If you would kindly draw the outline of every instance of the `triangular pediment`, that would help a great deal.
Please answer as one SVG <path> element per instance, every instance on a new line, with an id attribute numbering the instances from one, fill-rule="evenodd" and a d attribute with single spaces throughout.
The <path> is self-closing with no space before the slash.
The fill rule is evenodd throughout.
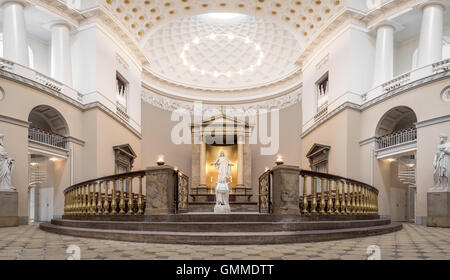
<path id="1" fill-rule="evenodd" d="M 127 155 L 128 155 L 133 158 L 136 158 L 137 156 L 133 149 L 132 148 L 129 144 L 125 144 L 123 145 L 115 146 L 113 147 L 114 151 L 118 151 Z"/>
<path id="2" fill-rule="evenodd" d="M 217 124 L 221 124 L 224 126 L 230 126 L 245 127 L 249 128 L 249 125 L 247 121 L 243 121 L 233 117 L 229 117 L 223 114 L 219 114 L 217 115 L 212 117 L 208 120 L 202 122 L 201 126 L 204 127 Z M 195 126 L 199 126 L 196 124 L 192 125 Z"/>
<path id="3" fill-rule="evenodd" d="M 318 144 L 314 144 L 307 154 L 306 157 L 308 158 L 312 158 L 316 156 L 321 153 L 329 151 L 331 147 L 326 145 Z"/>

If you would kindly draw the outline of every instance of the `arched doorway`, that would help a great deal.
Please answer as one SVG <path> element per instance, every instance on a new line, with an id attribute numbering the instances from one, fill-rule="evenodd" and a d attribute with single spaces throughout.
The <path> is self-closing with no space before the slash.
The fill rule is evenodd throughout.
<path id="1" fill-rule="evenodd" d="M 391 109 L 383 115 L 378 124 L 375 132 L 377 141 L 376 152 L 382 178 L 386 187 L 387 195 L 390 205 L 391 217 L 393 221 L 414 221 L 415 217 L 416 193 L 416 159 L 417 137 L 417 128 L 416 130 L 417 117 L 415 113 L 411 108 L 404 106 L 399 106 Z"/>
<path id="2" fill-rule="evenodd" d="M 60 112 L 51 106 L 45 105 L 41 105 L 34 108 L 30 113 L 28 119 L 30 123 L 28 139 L 29 141 L 29 223 L 50 221 L 54 216 L 54 201 L 56 185 L 56 178 L 61 178 L 61 173 L 64 168 L 58 168 L 67 161 L 68 153 L 68 143 L 69 129 L 66 121 Z"/>

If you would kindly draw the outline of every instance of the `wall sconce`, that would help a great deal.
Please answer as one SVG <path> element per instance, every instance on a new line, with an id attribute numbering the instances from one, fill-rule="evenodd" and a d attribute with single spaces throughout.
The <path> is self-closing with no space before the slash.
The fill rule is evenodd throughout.
<path id="1" fill-rule="evenodd" d="M 157 164 L 158 166 L 162 166 L 165 165 L 164 157 L 162 156 L 158 159 Z"/>
<path id="2" fill-rule="evenodd" d="M 284 164 L 284 162 L 282 156 L 278 156 L 277 160 L 276 161 L 276 165 L 279 165 L 277 166 L 282 165 Z"/>
<path id="3" fill-rule="evenodd" d="M 58 161 L 58 158 L 54 157 L 53 157 L 49 159 L 50 161 L 54 162 Z"/>

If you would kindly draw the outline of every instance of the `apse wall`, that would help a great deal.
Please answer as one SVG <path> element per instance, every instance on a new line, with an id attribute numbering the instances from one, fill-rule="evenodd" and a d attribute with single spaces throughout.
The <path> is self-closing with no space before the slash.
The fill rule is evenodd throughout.
<path id="1" fill-rule="evenodd" d="M 192 174 L 192 145 L 174 145 L 171 140 L 171 132 L 173 127 L 177 122 L 171 122 L 171 112 L 156 107 L 144 102 L 142 104 L 142 133 L 141 166 L 144 168 L 155 165 L 160 156 L 164 156 L 166 163 L 172 166 L 177 167 L 191 178 Z M 302 157 L 300 146 L 301 122 L 301 102 L 280 111 L 280 135 L 279 152 L 274 155 L 260 156 L 260 147 L 266 147 L 259 144 L 252 145 L 252 184 L 258 184 L 258 178 L 264 171 L 266 167 L 272 168 L 275 164 L 277 155 L 282 155 L 286 164 L 293 165 L 299 165 Z M 268 132 L 270 136 L 271 129 L 269 126 Z"/>

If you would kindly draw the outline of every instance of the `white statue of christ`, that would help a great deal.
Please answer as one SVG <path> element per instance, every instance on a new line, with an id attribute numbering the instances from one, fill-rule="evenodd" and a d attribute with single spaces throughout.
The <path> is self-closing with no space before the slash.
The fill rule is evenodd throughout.
<path id="1" fill-rule="evenodd" d="M 232 181 L 231 171 L 231 167 L 235 165 L 232 165 L 225 155 L 225 154 L 222 150 L 219 156 L 215 162 L 210 165 L 214 166 L 218 171 L 218 181 L 215 188 L 216 196 L 216 204 L 214 212 L 217 213 L 230 213 L 231 211 L 229 204 L 229 195 L 230 187 L 228 182 L 227 184 L 227 179 Z"/>

